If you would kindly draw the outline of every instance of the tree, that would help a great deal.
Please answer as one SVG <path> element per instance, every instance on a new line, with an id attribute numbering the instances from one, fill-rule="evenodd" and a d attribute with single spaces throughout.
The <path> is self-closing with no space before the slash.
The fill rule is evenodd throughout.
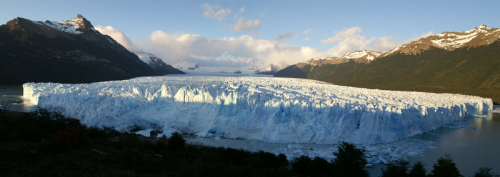
<path id="1" fill-rule="evenodd" d="M 491 171 L 492 168 L 485 167 L 481 167 L 478 171 L 475 172 L 474 177 L 500 177 L 500 175 L 496 174 L 492 172 Z"/>
<path id="2" fill-rule="evenodd" d="M 446 154 L 445 156 L 438 159 L 437 163 L 433 165 L 433 168 L 431 176 L 442 177 L 453 177 L 462 176 L 456 166 L 456 165 L 451 158 L 451 156 L 450 154 Z"/>
<path id="3" fill-rule="evenodd" d="M 393 163 L 387 164 L 387 167 L 385 169 L 381 168 L 382 172 L 382 177 L 403 177 L 408 176 L 408 170 L 409 162 L 405 160 L 399 159 L 401 160 L 396 160 L 395 163 Z"/>
<path id="4" fill-rule="evenodd" d="M 423 163 L 419 161 L 420 162 L 415 163 L 409 173 L 409 176 L 412 177 L 425 177 L 427 176 L 427 172 L 425 168 L 424 167 Z"/>
<path id="5" fill-rule="evenodd" d="M 167 149 L 170 150 L 176 150 L 183 149 L 185 146 L 185 141 L 181 135 L 178 132 L 174 132 L 170 138 L 168 139 L 167 144 Z"/>
<path id="6" fill-rule="evenodd" d="M 12 105 L 12 102 L 6 101 L 8 102 L 4 102 L 3 99 L 0 103 L 0 117 L 6 116 L 5 115 L 7 111 L 8 110 L 9 110 Z"/>
<path id="7" fill-rule="evenodd" d="M 368 161 L 364 157 L 364 150 L 356 148 L 355 145 L 346 142 L 342 142 L 337 152 L 333 152 L 336 157 L 334 164 L 334 170 L 335 176 L 357 176 L 361 177 L 364 176 L 368 176 L 368 172 L 364 169 Z"/>
<path id="8" fill-rule="evenodd" d="M 295 159 L 296 160 L 292 162 L 292 166 L 293 170 L 299 174 L 304 175 L 308 174 L 309 169 L 309 165 L 310 165 L 312 160 L 307 156 L 300 156 L 299 158 Z"/>

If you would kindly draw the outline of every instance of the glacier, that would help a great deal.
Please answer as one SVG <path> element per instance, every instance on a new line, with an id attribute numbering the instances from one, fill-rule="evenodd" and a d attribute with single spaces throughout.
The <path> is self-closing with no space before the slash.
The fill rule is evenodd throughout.
<path id="1" fill-rule="evenodd" d="M 50 111 L 56 111 L 79 120 L 87 126 L 112 127 L 119 131 L 129 131 L 133 129 L 163 129 L 164 134 L 169 135 L 175 131 L 205 137 L 254 140 L 273 143 L 297 143 L 336 144 L 342 141 L 358 144 L 369 144 L 388 143 L 429 131 L 469 116 L 486 114 L 493 109 L 492 99 L 455 94 L 441 94 L 417 92 L 389 91 L 332 85 L 318 81 L 302 79 L 258 77 L 176 76 L 144 77 L 121 81 L 112 81 L 87 84 L 31 83 L 23 84 L 23 97 L 31 100 L 33 104 Z"/>

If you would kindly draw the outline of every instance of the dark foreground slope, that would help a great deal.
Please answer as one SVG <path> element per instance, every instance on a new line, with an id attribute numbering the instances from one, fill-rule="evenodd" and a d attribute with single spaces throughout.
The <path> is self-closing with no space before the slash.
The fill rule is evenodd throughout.
<path id="1" fill-rule="evenodd" d="M 79 26 L 74 30 L 62 30 L 50 26 L 53 25 L 60 27 L 64 27 L 64 23 L 58 24 L 54 24 L 54 22 L 35 22 L 27 19 L 17 18 L 10 21 L 0 27 L 0 85 L 16 85 L 28 82 L 50 82 L 73 83 L 84 83 L 101 81 L 118 80 L 142 76 L 153 76 L 167 74 L 153 69 L 139 59 L 137 55 L 133 54 L 107 35 L 103 35 L 93 28 L 92 24 L 80 15 L 76 19 L 71 19 Z M 76 28 L 69 25 L 68 28 Z"/>
<path id="2" fill-rule="evenodd" d="M 318 66 L 304 66 L 300 67 L 293 65 L 285 69 L 278 72 L 275 76 L 282 77 L 294 77 L 291 73 L 295 73 L 300 70 L 307 78 L 324 81 L 340 85 L 379 89 L 394 90 L 455 93 L 480 96 L 492 98 L 496 103 L 500 102 L 500 39 L 488 45 L 484 45 L 473 47 L 464 47 L 456 49 L 452 51 L 436 48 L 431 48 L 418 54 L 407 54 L 399 53 L 386 56 L 375 60 L 369 64 L 351 62 Z"/>

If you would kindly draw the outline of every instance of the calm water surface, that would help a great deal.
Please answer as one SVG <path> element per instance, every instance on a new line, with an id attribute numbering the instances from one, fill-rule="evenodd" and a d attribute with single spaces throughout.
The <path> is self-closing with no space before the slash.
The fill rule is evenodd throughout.
<path id="1" fill-rule="evenodd" d="M 477 116 L 466 119 L 424 134 L 414 136 L 414 138 L 435 142 L 435 149 L 429 150 L 424 156 L 409 158 L 410 163 L 413 164 L 419 161 L 423 162 L 426 166 L 427 172 L 431 172 L 433 164 L 440 158 L 449 153 L 463 176 L 471 176 L 481 167 L 488 167 L 493 168 L 493 172 L 500 174 L 500 106 L 495 106 L 495 111 L 488 116 Z M 381 176 L 381 170 L 379 169 L 385 166 L 381 164 L 377 164 L 373 169 L 369 169 L 371 176 Z"/>
<path id="2" fill-rule="evenodd" d="M 468 118 L 462 121 L 456 122 L 446 127 L 440 128 L 434 131 L 415 136 L 414 138 L 435 142 L 434 146 L 437 147 L 429 151 L 424 155 L 407 159 L 413 164 L 418 161 L 423 162 L 426 166 L 428 172 L 432 171 L 432 166 L 438 159 L 446 154 L 451 154 L 452 158 L 463 175 L 468 176 L 472 176 L 479 167 L 492 167 L 495 173 L 500 174 L 500 106 L 495 106 L 496 111 L 488 116 L 479 116 Z M 22 89 L 0 89 L 0 102 L 11 103 L 10 110 L 27 112 L 31 109 L 32 103 L 28 100 L 22 98 Z M 369 169 L 371 176 L 381 176 L 381 170 L 379 169 L 385 166 L 382 164 L 375 164 L 374 168 Z"/>
<path id="3" fill-rule="evenodd" d="M 31 108 L 32 104 L 30 100 L 24 99 L 22 97 L 23 93 L 23 89 L 0 89 L 0 109 L 3 109 L 3 106 L 8 106 L 9 110 L 23 112 L 29 112 Z"/>

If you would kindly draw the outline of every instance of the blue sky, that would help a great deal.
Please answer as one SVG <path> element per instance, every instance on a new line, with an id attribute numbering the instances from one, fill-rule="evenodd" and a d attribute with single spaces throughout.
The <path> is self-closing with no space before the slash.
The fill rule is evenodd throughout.
<path id="1" fill-rule="evenodd" d="M 290 63 L 305 57 L 336 55 L 342 55 L 350 50 L 367 49 L 383 51 L 424 35 L 433 34 L 448 31 L 463 31 L 472 29 L 481 24 L 496 28 L 500 26 L 499 13 L 500 1 L 495 0 L 487 1 L 400 1 L 264 1 L 113 1 L 109 0 L 93 1 L 61 1 L 57 0 L 45 1 L 34 0 L 30 1 L 21 0 L 15 1 L 1 0 L 0 20 L 4 23 L 16 17 L 22 17 L 34 20 L 51 20 L 56 21 L 73 18 L 79 13 L 91 21 L 95 26 L 110 27 L 122 33 L 134 47 L 158 53 L 172 62 L 179 59 L 191 58 L 194 60 L 206 57 L 213 59 L 219 58 L 232 58 L 234 62 L 247 62 L 253 58 L 268 60 L 274 57 L 284 60 L 293 56 L 299 57 Z M 173 55 L 168 54 L 185 49 L 184 53 Z M 223 49 L 235 45 L 240 47 L 236 49 Z M 187 44 L 186 41 L 196 41 L 195 44 Z M 288 51 L 302 50 L 300 54 Z M 231 37 L 239 40 L 239 42 L 230 41 Z M 177 46 L 175 42 L 182 41 Z"/>

